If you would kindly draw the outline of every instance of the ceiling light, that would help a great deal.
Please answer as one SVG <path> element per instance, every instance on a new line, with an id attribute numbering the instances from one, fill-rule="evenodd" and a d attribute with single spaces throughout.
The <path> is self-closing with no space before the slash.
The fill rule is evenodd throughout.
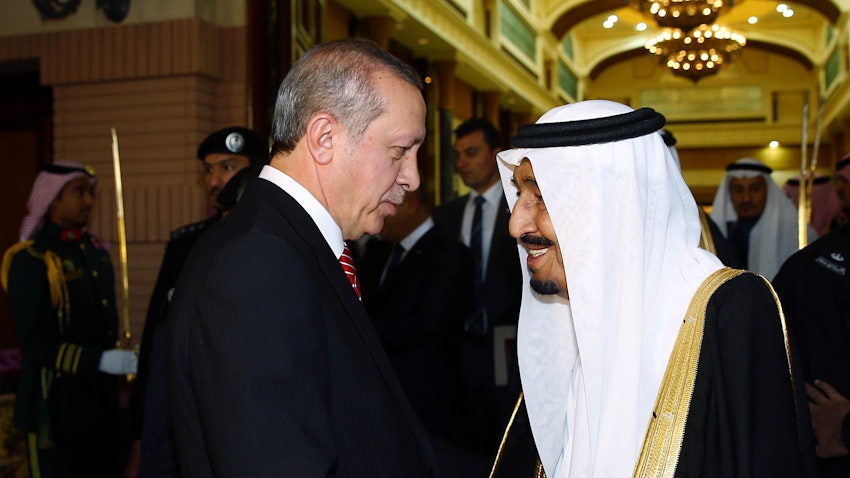
<path id="1" fill-rule="evenodd" d="M 754 16 L 752 16 L 748 18 L 747 22 L 751 25 L 758 23 L 758 17 Z"/>
<path id="2" fill-rule="evenodd" d="M 686 77 L 695 82 L 704 77 L 716 74 L 719 70 L 720 65 L 729 60 L 730 56 L 738 51 L 747 43 L 744 36 L 725 27 L 716 25 L 702 25 L 687 33 L 683 33 L 679 30 L 666 30 L 646 43 L 645 47 L 653 54 L 658 56 L 674 75 Z"/>
<path id="3" fill-rule="evenodd" d="M 737 0 L 629 0 L 631 4 L 642 12 L 651 14 L 659 26 L 680 29 L 686 32 L 700 25 L 713 23 L 721 12 L 734 6 Z"/>

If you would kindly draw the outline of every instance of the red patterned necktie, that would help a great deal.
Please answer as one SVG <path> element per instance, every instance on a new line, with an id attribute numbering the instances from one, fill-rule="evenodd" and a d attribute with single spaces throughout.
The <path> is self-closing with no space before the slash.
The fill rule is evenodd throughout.
<path id="1" fill-rule="evenodd" d="M 342 255 L 339 259 L 340 264 L 359 300 L 362 300 L 359 281 L 351 252 L 346 243 Z"/>

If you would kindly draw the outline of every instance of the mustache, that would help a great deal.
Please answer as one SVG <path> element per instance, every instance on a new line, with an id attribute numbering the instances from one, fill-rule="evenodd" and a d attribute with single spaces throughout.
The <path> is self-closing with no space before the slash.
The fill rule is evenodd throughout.
<path id="1" fill-rule="evenodd" d="M 395 189 L 390 191 L 385 200 L 385 201 L 400 205 L 400 204 L 404 203 L 405 199 L 406 191 L 402 188 L 398 188 L 400 189 Z"/>
<path id="2" fill-rule="evenodd" d="M 554 242 L 542 236 L 534 236 L 529 233 L 525 233 L 518 239 L 523 243 L 528 245 L 547 246 L 553 246 L 556 244 Z"/>

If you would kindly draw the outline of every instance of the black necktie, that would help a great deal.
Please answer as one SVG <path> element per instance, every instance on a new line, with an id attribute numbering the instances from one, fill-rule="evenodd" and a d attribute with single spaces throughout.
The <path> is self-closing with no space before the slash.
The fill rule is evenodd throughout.
<path id="1" fill-rule="evenodd" d="M 475 279 L 477 284 L 483 283 L 483 272 L 482 229 L 482 210 L 485 200 L 483 196 L 478 196 L 474 199 L 475 209 L 472 222 L 469 247 L 473 253 L 475 261 Z"/>
<path id="2" fill-rule="evenodd" d="M 484 260 L 482 246 L 482 213 L 483 205 L 486 201 L 483 196 L 476 196 L 474 200 L 475 208 L 472 223 L 469 246 L 474 258 L 475 269 L 474 272 L 475 283 L 474 292 L 474 310 L 473 315 L 467 318 L 464 325 L 465 332 L 476 337 L 480 337 L 486 334 L 488 329 L 486 314 L 484 309 L 483 292 L 483 281 L 484 283 L 483 264 Z"/>

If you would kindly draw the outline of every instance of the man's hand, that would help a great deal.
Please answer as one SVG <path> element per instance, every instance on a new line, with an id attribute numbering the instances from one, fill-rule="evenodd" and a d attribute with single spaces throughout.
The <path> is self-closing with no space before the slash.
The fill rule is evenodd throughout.
<path id="1" fill-rule="evenodd" d="M 816 453 L 819 458 L 833 458 L 848 455 L 850 451 L 842 440 L 842 425 L 845 417 L 850 411 L 850 400 L 844 397 L 829 384 L 821 380 L 815 380 L 814 385 L 807 383 L 806 388 L 810 403 L 809 403 L 816 442 Z"/>

